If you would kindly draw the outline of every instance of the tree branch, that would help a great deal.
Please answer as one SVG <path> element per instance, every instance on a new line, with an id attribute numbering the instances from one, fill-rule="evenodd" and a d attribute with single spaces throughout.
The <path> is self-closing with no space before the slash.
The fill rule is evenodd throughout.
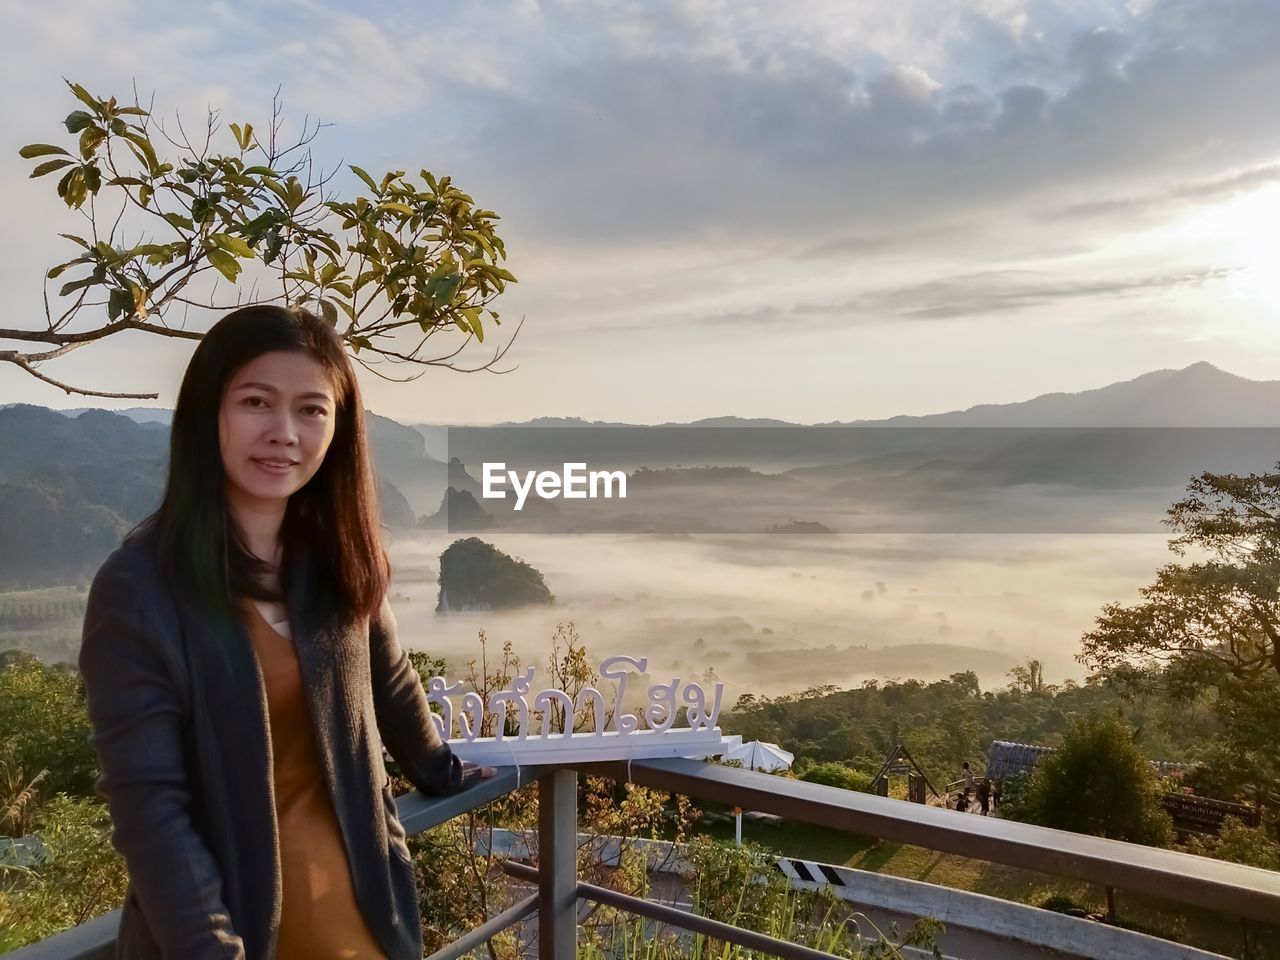
<path id="1" fill-rule="evenodd" d="M 158 394 L 153 393 L 149 394 L 119 393 L 96 391 L 71 386 L 40 373 L 23 355 L 10 352 L 0 353 L 0 361 L 6 361 L 14 363 L 38 379 L 61 389 L 69 395 L 74 394 L 115 399 L 146 399 L 153 400 L 158 399 Z"/>

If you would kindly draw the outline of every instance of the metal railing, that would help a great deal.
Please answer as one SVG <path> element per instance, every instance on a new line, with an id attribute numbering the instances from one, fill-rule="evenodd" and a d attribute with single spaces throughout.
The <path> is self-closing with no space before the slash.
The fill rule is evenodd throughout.
<path id="1" fill-rule="evenodd" d="M 537 914 L 539 960 L 572 960 L 576 952 L 578 902 L 583 899 L 784 958 L 817 958 L 831 955 L 577 880 L 577 782 L 579 771 L 835 829 L 1074 879 L 1216 911 L 1248 921 L 1275 923 L 1280 916 L 1280 873 L 1175 852 L 1006 821 L 980 817 L 694 760 L 672 759 L 499 770 L 497 775 L 460 794 L 436 799 L 415 793 L 397 798 L 398 812 L 408 834 L 415 834 L 491 802 L 536 779 L 540 786 L 537 869 L 508 861 L 503 868 L 511 876 L 538 884 L 536 892 L 431 956 L 428 960 L 457 960 L 502 931 Z M 112 957 L 119 910 L 10 954 L 16 960 L 108 960 Z"/>

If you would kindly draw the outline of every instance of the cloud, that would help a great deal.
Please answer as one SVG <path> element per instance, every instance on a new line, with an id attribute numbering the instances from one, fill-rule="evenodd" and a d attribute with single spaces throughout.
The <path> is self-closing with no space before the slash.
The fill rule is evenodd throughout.
<path id="1" fill-rule="evenodd" d="M 1129 196 L 1114 197 L 1070 205 L 1045 212 L 1042 218 L 1050 220 L 1089 220 L 1101 218 L 1172 216 L 1192 206 L 1215 203 L 1233 198 L 1280 181 L 1280 163 L 1272 163 L 1222 175 L 1175 185 L 1164 190 Z"/>
<path id="2" fill-rule="evenodd" d="M 1003 314 L 1028 312 L 1079 301 L 1094 301 L 1088 312 L 1095 315 L 1099 304 L 1150 296 L 1202 286 L 1226 279 L 1239 272 L 1232 268 L 1219 267 L 1092 280 L 1057 277 L 1042 271 L 1015 269 L 996 270 L 869 290 L 849 299 L 831 302 L 771 303 L 709 311 L 640 322 L 611 324 L 595 328 L 603 333 L 671 328 L 722 330 L 794 329 L 799 326 L 826 328 L 874 325 L 904 321 L 928 323 L 964 318 L 996 318 Z"/>
<path id="3" fill-rule="evenodd" d="M 955 66 L 879 61 L 864 50 L 830 51 L 788 45 L 785 33 L 767 57 L 753 53 L 743 17 L 726 16 L 720 28 L 737 42 L 718 45 L 660 42 L 670 7 L 652 7 L 644 41 L 610 44 L 620 27 L 605 31 L 593 56 L 524 65 L 533 82 L 516 97 L 487 101 L 483 112 L 493 116 L 464 162 L 475 175 L 505 195 L 504 181 L 536 182 L 541 189 L 512 196 L 511 214 L 566 245 L 609 239 L 643 244 L 769 233 L 786 237 L 926 222 L 976 211 L 1008 214 L 1042 198 L 1120 189 L 1152 178 L 1217 171 L 1280 149 L 1280 132 L 1264 121 L 1280 76 L 1280 61 L 1270 53 L 1280 36 L 1280 8 L 1262 3 L 1231 5 L 1162 2 L 1117 29 L 1081 28 L 1048 45 L 970 13 L 963 23 L 985 22 L 1012 55 L 1020 52 L 1033 64 L 1003 72 L 1019 79 L 1000 85 L 984 75 L 951 79 Z"/>
<path id="4" fill-rule="evenodd" d="M 1208 323 L 1209 295 L 1170 300 L 1165 291 L 1208 290 L 1240 257 L 1147 229 L 1153 221 L 1273 183 L 1280 165 L 1280 130 L 1272 122 L 1271 91 L 1280 86 L 1280 6 L 1264 0 L 947 0 L 816 0 L 785 6 L 763 0 L 690 0 L 608 3 L 585 0 L 507 0 L 440 7 L 386 2 L 357 9 L 324 0 L 273 0 L 252 9 L 216 3 L 177 15 L 153 0 L 79 0 L 53 20 L 36 7 L 9 7 L 0 18 L 15 50 L 0 74 L 25 97 L 0 164 L 0 194 L 12 219 L 41 229 L 12 231 L 3 247 L 13 315 L 39 318 L 39 272 L 62 254 L 58 230 L 72 230 L 46 183 L 28 181 L 18 145 L 51 139 L 70 104 L 58 77 L 62 72 L 102 93 L 157 90 L 157 113 L 195 118 L 211 103 L 228 119 L 261 122 L 279 85 L 287 118 L 335 121 L 313 143 L 319 169 L 356 162 L 372 170 L 427 168 L 447 174 L 486 208 L 497 210 L 519 282 L 501 301 L 504 316 L 530 318 L 520 382 L 506 377 L 514 394 L 568 391 L 561 370 L 623 365 L 625 335 L 661 327 L 692 349 L 718 349 L 728 329 L 771 330 L 810 350 L 831 330 L 898 320 L 927 323 L 989 315 L 991 337 L 1020 312 L 1036 311 L 1037 337 L 1092 319 L 1120 318 L 1159 299 L 1173 326 L 1189 335 Z M 1236 302 L 1214 330 L 1268 319 L 1259 296 Z M 475 411 L 494 409 L 500 389 L 459 385 Z M 744 364 L 765 348 L 734 338 L 733 348 Z M 913 334 L 905 332 L 866 349 L 891 351 Z"/>
<path id="5" fill-rule="evenodd" d="M 996 271 L 931 281 L 871 293 L 844 304 L 799 304 L 794 311 L 797 315 L 893 317 L 901 319 L 931 321 L 1025 311 L 1076 300 L 1108 300 L 1147 295 L 1202 285 L 1227 278 L 1236 272 L 1229 268 L 1206 268 L 1192 271 L 1094 280 L 1059 279 L 1033 271 Z"/>

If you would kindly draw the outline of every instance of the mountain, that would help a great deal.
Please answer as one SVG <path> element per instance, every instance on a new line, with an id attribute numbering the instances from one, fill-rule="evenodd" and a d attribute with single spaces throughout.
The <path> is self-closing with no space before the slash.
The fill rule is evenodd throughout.
<path id="1" fill-rule="evenodd" d="M 15 404 L 0 411 L 0 479 L 15 480 L 24 478 L 33 471 L 58 466 L 80 465 L 102 467 L 126 459 L 163 457 L 167 452 L 167 433 L 145 428 L 126 417 L 100 410 L 87 412 L 73 418 L 47 408 L 24 404 Z"/>
<path id="2" fill-rule="evenodd" d="M 0 584 L 20 587 L 41 586 L 64 581 L 76 581 L 88 575 L 119 542 L 130 525 L 120 515 L 103 506 L 69 498 L 35 484 L 13 484 L 0 482 L 0 578 Z"/>
<path id="3" fill-rule="evenodd" d="M 423 436 L 419 431 L 391 419 L 367 412 L 366 426 L 375 466 L 381 480 L 394 486 L 396 501 L 403 500 L 408 508 L 407 513 L 397 511 L 395 519 L 386 514 L 388 508 L 384 503 L 384 519 L 389 523 L 413 526 L 417 516 L 428 512 L 439 503 L 447 484 L 446 464 L 427 453 Z"/>
<path id="4" fill-rule="evenodd" d="M 1075 393 L 1047 393 L 1021 403 L 979 405 L 964 410 L 921 416 L 899 416 L 877 421 L 854 421 L 847 425 L 1005 427 L 1280 427 L 1280 380 L 1256 381 L 1233 375 L 1203 360 L 1180 370 L 1164 369 L 1147 373 L 1133 379 Z"/>
<path id="5" fill-rule="evenodd" d="M 1039 395 L 1029 400 L 1003 404 L 982 404 L 959 410 L 923 415 L 902 415 L 885 418 L 800 424 L 771 418 L 713 417 L 685 423 L 667 422 L 651 426 L 723 427 L 880 426 L 1092 427 L 1097 426 L 1280 427 L 1280 380 L 1257 381 L 1231 374 L 1203 360 L 1181 369 L 1163 369 L 1146 373 L 1132 379 L 1078 392 L 1056 392 Z M 630 427 L 641 425 L 576 418 L 542 417 L 526 421 L 494 424 L 501 427 Z"/>
<path id="6" fill-rule="evenodd" d="M 430 516 L 424 516 L 419 519 L 419 527 L 427 529 L 447 529 L 451 531 L 478 530 L 493 527 L 496 521 L 493 516 L 481 507 L 472 492 L 449 487 L 438 510 Z"/>
<path id="7" fill-rule="evenodd" d="M 1084 391 L 1046 393 L 1025 401 L 1002 404 L 980 404 L 964 409 L 924 415 L 901 415 L 888 418 L 821 422 L 810 426 L 1071 426 L 1254 426 L 1267 427 L 1280 426 L 1280 380 L 1255 381 L 1229 373 L 1203 360 L 1181 369 L 1160 369 L 1131 379 Z M 524 421 L 506 421 L 490 426 L 544 428 L 631 427 L 647 425 L 569 417 L 539 417 Z M 666 422 L 654 426 L 721 427 L 792 427 L 805 425 L 777 419 L 721 416 L 684 423 Z M 114 412 L 142 423 L 167 423 L 172 412 L 161 408 L 134 407 Z M 449 429 L 449 424 L 415 424 L 404 429 L 427 433 Z M 89 408 L 57 411 L 66 415 L 77 415 Z"/>
<path id="8" fill-rule="evenodd" d="M 110 412 L 125 416 L 141 424 L 151 424 L 167 426 L 171 423 L 173 412 L 170 408 L 148 407 L 131 407 Z M 96 408 L 72 408 L 57 411 L 68 416 L 78 416 L 89 411 L 104 412 Z"/>
<path id="9" fill-rule="evenodd" d="M 168 459 L 169 429 L 162 411 L 144 407 L 118 413 L 94 408 L 81 411 L 59 411 L 27 404 L 13 404 L 0 408 L 0 582 L 33 586 L 89 576 L 125 532 L 155 509 L 162 497 Z M 418 514 L 412 496 L 428 504 L 438 504 L 447 468 L 426 455 L 421 435 L 413 429 L 371 414 L 369 428 L 383 521 L 394 528 L 413 528 Z M 156 417 L 140 423 L 134 416 Z"/>
<path id="10" fill-rule="evenodd" d="M 455 457 L 449 460 L 447 468 L 447 479 L 448 487 L 454 490 L 467 493 L 477 500 L 481 498 L 482 490 L 480 483 L 468 473 L 466 466 L 460 459 Z"/>
<path id="11" fill-rule="evenodd" d="M 437 612 L 510 609 L 527 605 L 554 604 L 555 599 L 538 570 L 524 561 L 514 558 L 475 536 L 451 543 L 441 555 Z"/>

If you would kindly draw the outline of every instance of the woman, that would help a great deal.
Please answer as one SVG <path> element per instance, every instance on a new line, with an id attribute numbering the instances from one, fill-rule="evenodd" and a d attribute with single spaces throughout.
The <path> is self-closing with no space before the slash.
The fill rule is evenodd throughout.
<path id="1" fill-rule="evenodd" d="M 387 596 L 389 563 L 382 547 L 359 388 L 336 330 L 305 309 L 260 305 L 238 309 L 221 319 L 199 343 L 186 370 L 173 416 L 168 480 L 161 506 L 104 562 L 90 589 L 79 661 L 116 844 L 126 861 L 131 879 L 117 939 L 117 957 L 266 960 L 423 956 L 413 868 L 382 760 L 384 743 L 412 784 L 425 793 L 450 793 L 493 770 L 462 765 L 436 733 L 419 679 L 399 643 Z"/>

